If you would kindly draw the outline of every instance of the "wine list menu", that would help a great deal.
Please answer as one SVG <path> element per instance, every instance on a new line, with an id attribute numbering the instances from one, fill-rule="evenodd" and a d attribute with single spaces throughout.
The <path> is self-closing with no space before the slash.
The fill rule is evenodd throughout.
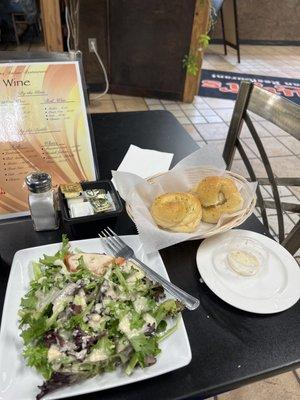
<path id="1" fill-rule="evenodd" d="M 54 186 L 62 183 L 75 182 L 86 180 L 94 180 L 96 177 L 91 140 L 78 62 L 46 62 L 13 63 L 0 64 L 0 219 L 14 216 L 23 215 L 28 212 L 27 189 L 24 184 L 24 179 L 27 174 L 33 171 L 44 171 L 50 173 Z"/>

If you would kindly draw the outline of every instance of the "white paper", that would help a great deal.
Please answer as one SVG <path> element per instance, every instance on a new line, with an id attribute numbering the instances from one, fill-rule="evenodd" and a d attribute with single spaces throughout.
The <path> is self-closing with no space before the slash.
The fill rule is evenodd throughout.
<path id="1" fill-rule="evenodd" d="M 118 171 L 126 172 L 138 175 L 142 178 L 147 178 L 156 174 L 164 172 L 169 170 L 170 165 L 174 155 L 175 154 L 162 152 L 147 149 L 143 149 L 131 144 L 124 158 L 118 168 Z"/>
<path id="2" fill-rule="evenodd" d="M 143 179 L 137 175 L 126 172 L 112 171 L 113 178 L 117 188 L 121 196 L 130 208 L 130 212 L 133 218 L 135 223 L 145 250 L 148 253 L 173 245 L 180 242 L 199 237 L 204 238 L 211 235 L 234 218 L 240 219 L 250 205 L 255 195 L 256 183 L 245 182 L 241 183 L 240 180 L 236 180 L 237 186 L 244 200 L 242 210 L 230 215 L 223 215 L 218 224 L 209 224 L 201 222 L 198 229 L 192 233 L 177 233 L 162 229 L 157 226 L 150 213 L 149 208 L 156 197 L 164 193 L 171 192 L 182 192 L 191 191 L 204 177 L 214 175 L 226 175 L 225 164 L 221 155 L 215 147 L 207 145 L 201 148 L 184 159 L 179 162 L 173 169 L 155 178 L 154 183 L 148 180 Z"/>

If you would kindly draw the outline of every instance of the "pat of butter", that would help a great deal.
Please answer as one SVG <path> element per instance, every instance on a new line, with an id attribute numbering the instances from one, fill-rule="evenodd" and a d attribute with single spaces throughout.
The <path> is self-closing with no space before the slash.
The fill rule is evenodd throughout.
<path id="1" fill-rule="evenodd" d="M 244 276 L 251 276 L 255 275 L 258 271 L 260 264 L 259 258 L 252 253 L 246 251 L 240 250 L 234 250 L 227 254 L 227 259 L 228 263 L 232 270 L 233 270 L 238 274 Z"/>
<path id="2" fill-rule="evenodd" d="M 89 202 L 82 202 L 84 203 L 71 204 L 70 209 L 70 216 L 73 218 L 86 216 L 95 214 L 92 206 Z"/>

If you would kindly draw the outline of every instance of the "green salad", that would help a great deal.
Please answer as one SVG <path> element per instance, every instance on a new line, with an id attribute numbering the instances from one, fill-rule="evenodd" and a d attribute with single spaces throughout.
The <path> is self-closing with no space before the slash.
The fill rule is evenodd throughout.
<path id="1" fill-rule="evenodd" d="M 24 344 L 23 355 L 28 366 L 35 368 L 45 379 L 36 398 L 41 399 L 45 394 L 64 386 L 73 384 L 105 372 L 113 371 L 120 365 L 129 376 L 138 367 L 146 368 L 154 364 L 160 351 L 159 343 L 176 330 L 178 317 L 183 308 L 182 304 L 173 299 L 165 300 L 163 287 L 153 282 L 134 264 L 121 258 L 114 258 L 106 255 L 71 252 L 67 237 L 63 236 L 62 248 L 53 256 L 44 255 L 38 262 L 33 263 L 33 278 L 28 291 L 22 299 L 19 313 L 21 334 Z"/>

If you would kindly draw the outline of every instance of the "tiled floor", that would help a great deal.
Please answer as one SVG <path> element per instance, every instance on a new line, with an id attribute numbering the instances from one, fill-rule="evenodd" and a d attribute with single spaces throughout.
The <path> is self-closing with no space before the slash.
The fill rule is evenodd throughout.
<path id="1" fill-rule="evenodd" d="M 192 104 L 155 99 L 142 98 L 114 95 L 105 95 L 102 99 L 97 99 L 98 94 L 90 94 L 90 113 L 154 110 L 168 110 L 173 114 L 199 146 L 209 143 L 214 143 L 218 149 L 222 152 L 234 105 L 234 101 L 212 98 L 201 98 L 196 96 Z M 204 59 L 203 68 L 227 71 L 244 72 L 285 77 L 300 78 L 300 51 L 298 47 L 253 46 L 241 46 L 242 61 L 240 65 L 236 63 L 236 57 L 234 51 L 226 57 L 223 56 L 221 46 L 214 45 L 209 48 Z M 299 177 L 300 165 L 300 143 L 280 129 L 258 116 L 252 115 L 255 124 L 269 157 L 276 176 Z M 230 392 L 217 396 L 219 400 L 293 400 L 300 399 L 300 370 L 286 373 L 248 385 Z M 245 126 L 242 132 L 242 141 L 246 152 L 255 170 L 260 177 L 266 176 L 264 168 L 249 132 Z M 281 187 L 280 192 L 283 200 L 287 202 L 300 203 L 300 189 Z M 299 219 L 299 214 L 285 213 L 284 221 L 288 233 Z M 236 155 L 232 170 L 247 176 L 247 172 L 238 154 Z M 275 237 L 278 233 L 276 212 L 269 211 L 271 230 Z M 270 186 L 266 186 L 262 189 L 265 199 L 271 199 L 271 193 Z M 255 210 L 256 215 L 260 218 L 259 210 Z"/>

